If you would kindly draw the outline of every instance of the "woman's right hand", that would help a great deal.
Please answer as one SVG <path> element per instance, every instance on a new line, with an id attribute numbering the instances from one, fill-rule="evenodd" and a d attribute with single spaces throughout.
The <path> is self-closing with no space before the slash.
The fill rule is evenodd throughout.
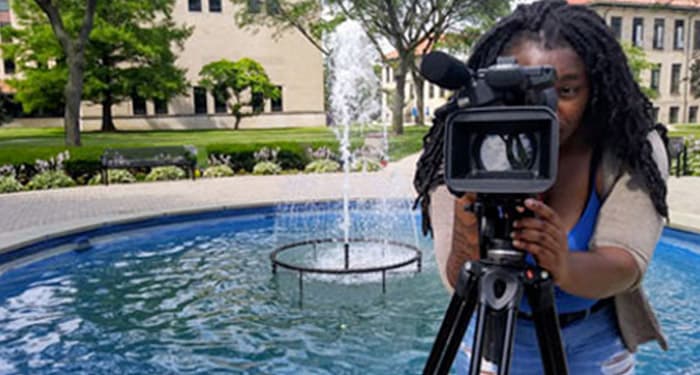
<path id="1" fill-rule="evenodd" d="M 476 194 L 472 193 L 468 193 L 455 200 L 454 215 L 454 225 L 451 250 L 447 260 L 446 268 L 447 280 L 454 289 L 458 279 L 460 270 L 466 261 L 471 260 L 475 260 L 479 258 L 479 236 L 476 216 L 472 212 L 464 210 L 466 206 L 472 204 L 476 199 Z"/>

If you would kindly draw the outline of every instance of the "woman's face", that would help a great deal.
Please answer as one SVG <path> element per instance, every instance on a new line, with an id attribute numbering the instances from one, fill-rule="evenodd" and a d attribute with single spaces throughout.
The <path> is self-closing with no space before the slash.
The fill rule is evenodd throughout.
<path id="1" fill-rule="evenodd" d="M 557 112 L 560 124 L 560 147 L 570 144 L 572 139 L 577 139 L 581 133 L 576 131 L 579 130 L 589 97 L 590 87 L 584 63 L 573 49 L 569 47 L 550 49 L 545 49 L 535 42 L 524 41 L 510 49 L 506 55 L 515 57 L 518 63 L 523 66 L 550 65 L 555 68 L 557 76 L 555 86 L 558 96 L 558 108 Z"/>

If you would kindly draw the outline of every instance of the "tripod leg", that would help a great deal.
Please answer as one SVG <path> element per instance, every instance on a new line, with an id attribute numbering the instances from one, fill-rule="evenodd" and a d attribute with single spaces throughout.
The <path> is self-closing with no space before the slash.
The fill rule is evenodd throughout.
<path id="1" fill-rule="evenodd" d="M 424 368 L 423 374 L 448 374 L 453 361 L 470 319 L 476 306 L 478 286 L 478 276 L 480 272 L 480 266 L 476 263 L 468 262 L 462 269 L 453 296 L 447 310 L 429 357 Z"/>
<path id="2" fill-rule="evenodd" d="M 499 368 L 498 375 L 507 375 L 510 370 L 515 330 L 517 315 L 517 307 L 513 307 L 507 310 L 503 340 L 503 347 L 499 364 Z"/>
<path id="3" fill-rule="evenodd" d="M 563 345 L 556 307 L 554 299 L 553 281 L 545 271 L 538 271 L 534 277 L 535 279 L 527 283 L 525 289 L 531 308 L 544 370 L 544 373 L 550 375 L 568 374 L 568 367 L 565 352 L 564 354 Z"/>

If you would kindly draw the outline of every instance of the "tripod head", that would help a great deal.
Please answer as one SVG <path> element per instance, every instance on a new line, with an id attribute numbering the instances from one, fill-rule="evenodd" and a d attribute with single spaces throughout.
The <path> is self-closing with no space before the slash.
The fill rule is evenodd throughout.
<path id="1" fill-rule="evenodd" d="M 524 266 L 526 253 L 513 247 L 510 235 L 513 229 L 513 222 L 523 217 L 532 216 L 532 211 L 519 212 L 515 207 L 524 206 L 524 200 L 533 196 L 530 194 L 478 194 L 476 201 L 464 209 L 472 212 L 477 216 L 480 250 L 480 259 L 496 264 L 519 266 Z"/>

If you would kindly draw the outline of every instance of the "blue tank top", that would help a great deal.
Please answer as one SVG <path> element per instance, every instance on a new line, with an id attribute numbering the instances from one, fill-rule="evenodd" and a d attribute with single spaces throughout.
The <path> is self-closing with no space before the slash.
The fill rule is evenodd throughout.
<path id="1" fill-rule="evenodd" d="M 568 245 L 571 252 L 589 251 L 588 244 L 593 233 L 597 219 L 600 207 L 600 200 L 595 188 L 594 178 L 594 174 L 592 174 L 590 183 L 591 189 L 585 209 L 577 222 L 568 234 Z M 587 309 L 593 306 L 598 300 L 593 299 L 588 299 L 572 295 L 555 286 L 555 299 L 558 314 L 573 312 Z M 524 294 L 520 306 L 520 311 L 527 313 L 531 313 L 531 309 Z M 533 257 L 528 254 L 527 261 L 531 264 L 535 264 Z"/>

